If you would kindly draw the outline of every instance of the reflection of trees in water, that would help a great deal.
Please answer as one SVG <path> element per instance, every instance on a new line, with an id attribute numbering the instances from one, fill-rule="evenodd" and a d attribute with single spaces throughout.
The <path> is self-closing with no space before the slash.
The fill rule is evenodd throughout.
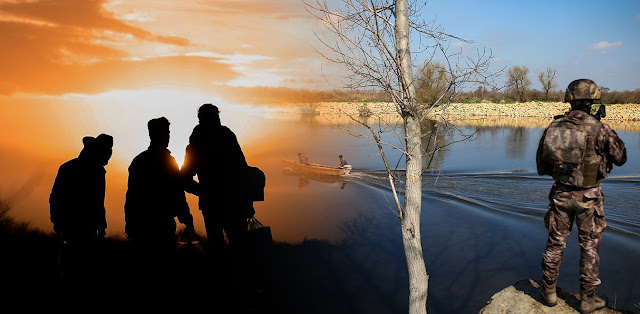
<path id="1" fill-rule="evenodd" d="M 318 121 L 319 116 L 304 115 L 300 115 L 298 122 L 301 123 L 305 125 L 310 125 L 314 126 L 317 125 L 321 125 L 320 121 Z"/>
<path id="2" fill-rule="evenodd" d="M 509 135 L 505 137 L 508 145 L 506 146 L 507 152 L 507 156 L 513 158 L 523 158 L 526 152 L 526 148 L 530 131 L 530 129 L 525 127 L 507 127 L 507 128 L 499 126 L 476 126 L 475 129 L 478 135 L 488 134 L 492 140 L 500 135 L 505 129 L 509 129 Z"/>
<path id="3" fill-rule="evenodd" d="M 502 127 L 490 126 L 479 126 L 475 127 L 475 132 L 480 135 L 483 134 L 490 134 L 492 138 L 493 137 L 498 134 Z"/>
<path id="4" fill-rule="evenodd" d="M 443 127 L 434 120 L 426 120 L 421 123 L 422 134 L 426 134 L 422 139 L 422 146 L 425 153 L 425 159 L 423 165 L 424 169 L 439 169 L 444 161 L 447 150 L 441 148 L 447 144 L 447 140 L 453 141 L 451 138 L 455 130 Z"/>
<path id="5" fill-rule="evenodd" d="M 331 125 L 339 127 L 344 130 L 346 134 L 356 137 L 363 138 L 373 141 L 367 133 L 368 131 L 360 129 L 362 123 L 371 126 L 381 136 L 384 143 L 386 143 L 385 149 L 403 147 L 404 143 L 404 132 L 403 125 L 397 121 L 386 116 L 382 116 L 376 115 L 351 117 L 342 115 L 330 116 L 308 116 L 301 115 L 297 121 L 307 125 L 318 126 L 327 125 Z M 422 139 L 422 145 L 425 152 L 423 163 L 424 169 L 439 169 L 442 165 L 444 161 L 448 150 L 447 146 L 474 133 L 474 131 L 468 128 L 458 128 L 440 121 L 426 119 L 421 124 L 421 128 L 424 135 Z M 389 161 L 392 168 L 403 168 L 404 164 L 404 155 L 391 153 Z"/>
<path id="6" fill-rule="evenodd" d="M 345 236 L 341 244 L 346 245 L 351 245 L 356 244 L 363 243 L 367 241 L 372 238 L 375 232 L 375 229 L 379 227 L 379 224 L 374 220 L 372 216 L 361 215 L 357 217 L 353 217 L 346 220 L 338 227 L 343 232 Z"/>
<path id="7" fill-rule="evenodd" d="M 350 272 L 350 277 L 358 277 L 366 281 L 359 292 L 376 301 L 371 305 L 374 309 L 378 307 L 383 312 L 387 310 L 394 312 L 400 309 L 406 309 L 408 293 L 405 288 L 408 281 L 407 270 L 402 242 L 396 234 L 397 228 L 389 228 L 385 218 L 377 217 L 369 213 L 350 218 L 344 221 L 339 227 L 344 234 L 344 239 L 336 245 L 336 249 L 343 251 L 345 257 L 353 268 Z"/>
<path id="8" fill-rule="evenodd" d="M 514 128 L 510 128 L 510 134 L 508 138 L 507 136 L 508 141 L 507 150 L 507 155 L 512 158 L 523 158 L 526 151 L 527 142 L 529 133 L 529 128 L 519 127 Z"/>
<path id="9" fill-rule="evenodd" d="M 453 128 L 438 121 L 434 120 L 424 120 L 421 124 L 421 130 L 424 135 L 421 140 L 424 154 L 423 166 L 425 170 L 430 169 L 439 169 L 442 165 L 445 159 L 447 150 L 446 147 L 456 141 L 455 137 L 457 133 L 464 139 L 468 134 L 459 134 L 465 130 Z M 403 147 L 405 139 L 404 134 L 404 130 L 402 124 L 393 123 L 392 124 L 377 120 L 376 116 L 370 117 L 360 117 L 361 121 L 375 127 L 377 132 L 382 135 L 383 140 L 388 146 L 396 148 Z M 402 168 L 404 164 L 404 154 L 387 154 L 391 157 L 389 160 L 391 168 Z"/>

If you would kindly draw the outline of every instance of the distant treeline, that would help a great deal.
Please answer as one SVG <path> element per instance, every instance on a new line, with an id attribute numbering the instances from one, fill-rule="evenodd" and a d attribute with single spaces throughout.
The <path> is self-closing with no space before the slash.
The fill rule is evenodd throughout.
<path id="1" fill-rule="evenodd" d="M 389 94 L 383 91 L 370 90 L 366 91 L 360 90 L 318 90 L 296 89 L 281 87 L 226 87 L 218 91 L 227 101 L 235 103 L 264 104 L 296 104 L 326 102 L 387 102 L 391 101 Z M 455 95 L 453 101 L 470 103 L 486 101 L 497 103 L 509 103 L 529 101 L 539 101 L 560 102 L 564 101 L 564 91 L 550 91 L 546 96 L 544 92 L 534 89 L 527 90 L 521 95 L 514 95 L 512 91 L 490 90 L 480 86 L 474 92 L 462 92 Z M 602 87 L 602 103 L 610 104 L 640 103 L 640 88 L 633 91 L 610 91 L 607 87 Z M 420 96 L 425 94 L 418 93 L 418 101 L 428 103 L 430 98 Z"/>
<path id="2" fill-rule="evenodd" d="M 227 101 L 238 103 L 263 104 L 294 104 L 307 103 L 330 102 L 351 102 L 355 101 L 362 102 L 387 102 L 391 100 L 388 94 L 380 91 L 367 91 L 327 90 L 318 90 L 296 89 L 281 87 L 227 87 L 219 91 Z"/>
<path id="3" fill-rule="evenodd" d="M 456 102 L 479 102 L 483 100 L 494 102 L 498 102 L 513 103 L 520 100 L 510 91 L 504 92 L 500 91 L 490 90 L 481 87 L 472 92 L 467 92 L 459 93 L 456 97 Z M 632 103 L 636 104 L 640 103 L 640 88 L 630 91 L 612 91 L 605 87 L 601 87 L 602 97 L 601 99 L 603 104 L 625 104 Z M 546 98 L 543 91 L 533 89 L 525 91 L 521 102 L 526 101 L 538 101 L 561 102 L 564 100 L 565 91 L 550 91 Z"/>

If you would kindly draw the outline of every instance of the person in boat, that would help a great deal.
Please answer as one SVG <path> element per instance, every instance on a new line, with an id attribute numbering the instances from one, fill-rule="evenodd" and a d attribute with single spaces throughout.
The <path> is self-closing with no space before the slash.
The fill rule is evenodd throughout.
<path id="1" fill-rule="evenodd" d="M 249 168 L 242 150 L 234 133 L 228 127 L 221 125 L 220 112 L 217 106 L 210 104 L 204 104 L 198 110 L 198 116 L 199 124 L 194 127 L 187 146 L 184 164 L 181 171 L 187 181 L 192 180 L 196 174 L 199 181 L 196 189 L 186 189 L 191 193 L 199 196 L 199 207 L 203 215 L 208 241 L 207 254 L 214 258 L 224 251 L 225 241 L 225 233 L 233 255 L 240 253 L 246 249 L 247 243 L 246 233 L 248 225 L 247 219 L 253 217 L 255 212 L 249 191 L 244 188 L 246 179 L 243 174 L 247 172 Z"/>
<path id="2" fill-rule="evenodd" d="M 339 167 L 342 168 L 347 165 L 349 165 L 348 161 L 342 156 L 344 155 L 339 155 L 340 164 Z"/>
<path id="3" fill-rule="evenodd" d="M 310 166 L 309 161 L 308 157 L 307 157 L 303 154 L 302 153 L 298 153 L 298 156 L 300 164 Z"/>
<path id="4" fill-rule="evenodd" d="M 604 217 L 603 203 L 604 199 L 600 184 L 614 166 L 622 166 L 627 160 L 625 145 L 613 129 L 591 114 L 591 106 L 595 103 L 600 103 L 601 93 L 594 81 L 587 79 L 581 79 L 571 82 L 566 90 L 564 102 L 570 102 L 571 108 L 569 113 L 557 117 L 545 130 L 540 140 L 536 156 L 537 169 L 538 175 L 551 175 L 555 181 L 549 194 L 549 205 L 544 221 L 548 231 L 548 237 L 541 264 L 543 276 L 541 294 L 545 304 L 554 307 L 557 303 L 556 285 L 564 249 L 574 221 L 578 229 L 578 236 L 580 247 L 580 313 L 588 313 L 606 306 L 606 300 L 596 295 L 596 287 L 600 285 L 598 248 L 607 223 Z"/>
<path id="5" fill-rule="evenodd" d="M 193 219 L 185 195 L 184 186 L 177 162 L 167 148 L 170 140 L 170 122 L 164 117 L 151 119 L 147 124 L 150 140 L 149 147 L 134 158 L 129 167 L 128 188 L 126 193 L 125 212 L 125 231 L 129 240 L 133 245 L 140 257 L 145 259 L 149 258 L 156 259 L 155 263 L 163 263 L 171 258 L 175 252 L 177 241 L 175 216 L 185 227 L 185 236 L 190 237 L 194 232 Z"/>

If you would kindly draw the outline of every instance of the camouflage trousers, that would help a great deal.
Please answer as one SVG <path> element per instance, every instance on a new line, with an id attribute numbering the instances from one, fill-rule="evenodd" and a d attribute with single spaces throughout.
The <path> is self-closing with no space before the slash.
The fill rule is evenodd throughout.
<path id="1" fill-rule="evenodd" d="M 544 219 L 545 225 L 549 231 L 548 237 L 541 265 L 543 273 L 543 285 L 547 291 L 555 290 L 560 265 L 566 245 L 567 238 L 571 232 L 574 220 L 578 229 L 578 234 L 580 249 L 580 273 L 581 295 L 593 295 L 601 282 L 599 278 L 599 256 L 598 252 L 599 244 L 606 226 L 606 221 L 604 217 L 603 202 L 604 198 L 600 186 L 591 188 L 577 190 L 573 188 L 556 183 L 552 188 L 549 195 L 550 204 Z"/>

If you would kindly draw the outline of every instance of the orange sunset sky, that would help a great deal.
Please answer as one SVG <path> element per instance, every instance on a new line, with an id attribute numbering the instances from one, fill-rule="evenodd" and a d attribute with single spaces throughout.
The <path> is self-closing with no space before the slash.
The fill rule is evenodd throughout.
<path id="1" fill-rule="evenodd" d="M 125 1 L 87 0 L 44 1 L 0 0 L 0 44 L 2 48 L 0 64 L 3 73 L 0 79 L 0 94 L 37 93 L 58 95 L 69 93 L 94 94 L 119 89 L 147 89 L 153 87 L 208 91 L 214 86 L 279 86 L 315 88 L 324 85 L 324 79 L 316 74 L 323 60 L 314 49 L 313 27 L 316 22 L 299 0 L 261 1 L 257 0 L 187 1 L 157 0 Z"/>
<path id="2" fill-rule="evenodd" d="M 58 167 L 64 162 L 77 156 L 82 148 L 82 136 L 106 133 L 114 136 L 114 154 L 107 168 L 106 208 L 110 235 L 123 232 L 123 208 L 128 166 L 134 156 L 148 147 L 146 121 L 164 115 L 171 121 L 171 152 L 181 164 L 190 132 L 197 123 L 196 110 L 201 103 L 210 102 L 221 106 L 223 123 L 234 130 L 251 164 L 259 163 L 267 134 L 257 118 L 268 114 L 268 108 L 231 105 L 225 98 L 239 88 L 249 89 L 258 86 L 321 89 L 328 88 L 322 73 L 329 75 L 331 66 L 316 52 L 317 42 L 312 31 L 318 30 L 319 21 L 308 13 L 300 0 L 261 1 L 252 0 L 181 1 L 171 0 L 111 1 L 103 0 L 0 0 L 0 140 L 0 197 L 11 205 L 13 216 L 43 230 L 52 230 L 48 212 L 48 198 Z M 194 217 L 201 220 L 194 197 L 189 197 Z"/>

